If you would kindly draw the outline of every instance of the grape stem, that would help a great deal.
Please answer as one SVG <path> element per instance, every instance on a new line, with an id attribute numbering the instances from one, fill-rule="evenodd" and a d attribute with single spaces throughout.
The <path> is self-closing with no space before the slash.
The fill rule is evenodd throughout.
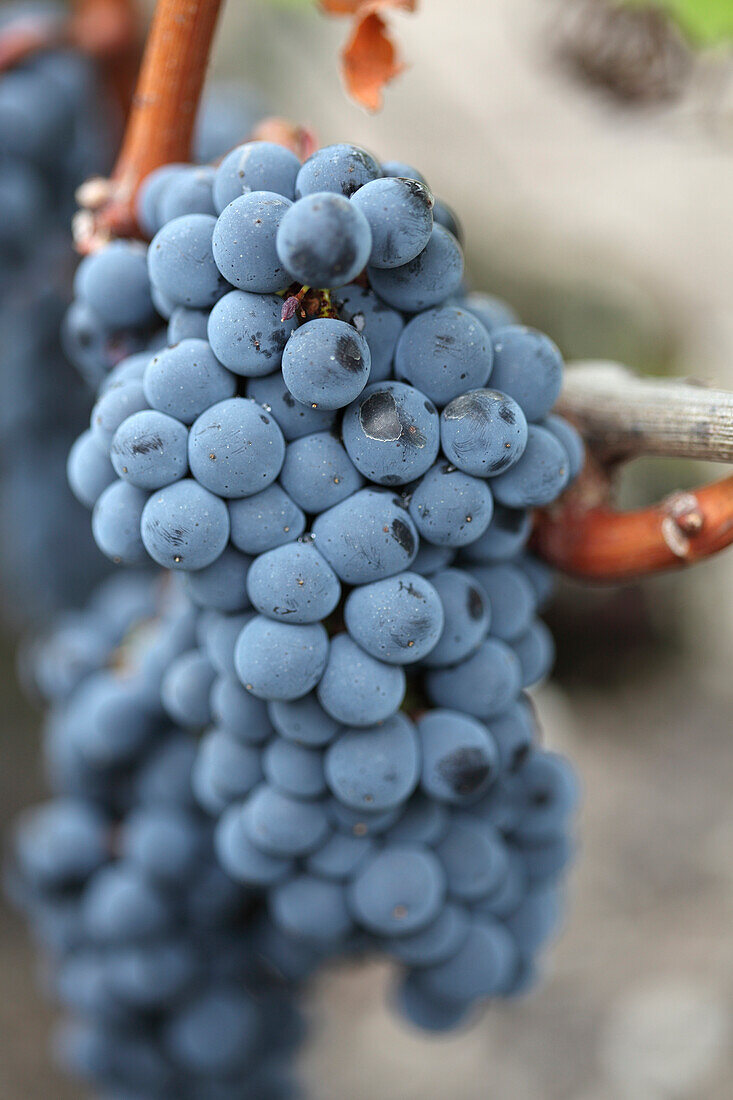
<path id="1" fill-rule="evenodd" d="M 222 0 L 158 0 L 147 42 L 122 145 L 112 177 L 104 188 L 98 180 L 94 188 L 82 192 L 82 203 L 89 194 L 94 196 L 93 205 L 79 214 L 74 225 L 77 248 L 84 253 L 92 252 L 114 236 L 141 237 L 134 203 L 140 183 L 154 169 L 166 163 L 188 160 L 197 111 L 220 7 Z"/>
<path id="2" fill-rule="evenodd" d="M 659 504 L 628 512 L 615 510 L 610 503 L 614 473 L 620 463 L 646 454 L 733 463 L 733 394 L 680 379 L 654 379 L 638 377 L 626 368 L 614 363 L 581 363 L 568 367 L 558 410 L 579 428 L 590 453 L 578 482 L 555 505 L 538 513 L 533 536 L 534 549 L 550 564 L 568 574 L 591 581 L 616 582 L 674 568 L 705 559 L 733 543 L 733 476 L 690 492 L 676 492 Z"/>

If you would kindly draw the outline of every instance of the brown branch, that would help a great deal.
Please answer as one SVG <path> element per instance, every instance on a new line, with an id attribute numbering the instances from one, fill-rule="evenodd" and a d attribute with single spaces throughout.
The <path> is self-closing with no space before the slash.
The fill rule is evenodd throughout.
<path id="1" fill-rule="evenodd" d="M 625 513 L 611 507 L 612 476 L 619 463 L 645 454 L 733 462 L 733 394 L 680 380 L 642 378 L 614 363 L 587 363 L 568 368 L 558 409 L 578 426 L 588 445 L 589 455 L 578 483 L 553 506 L 537 513 L 533 542 L 536 553 L 562 572 L 589 580 L 614 582 L 647 575 L 704 560 L 733 543 L 733 476 L 691 492 L 676 492 L 659 504 Z"/>
<path id="2" fill-rule="evenodd" d="M 83 252 L 93 251 L 113 236 L 142 236 L 135 214 L 135 200 L 140 183 L 152 171 L 165 163 L 189 160 L 193 131 L 221 0 L 159 0 L 152 23 L 123 143 L 111 181 L 96 209 L 82 212 L 75 225 L 78 249 Z"/>
<path id="3" fill-rule="evenodd" d="M 572 491 L 553 508 L 538 513 L 533 539 L 534 550 L 548 563 L 564 573 L 587 580 L 603 582 L 618 582 L 696 563 L 733 544 L 733 476 L 690 492 L 678 492 L 655 506 L 628 512 L 618 512 L 604 504 L 588 507 Z"/>

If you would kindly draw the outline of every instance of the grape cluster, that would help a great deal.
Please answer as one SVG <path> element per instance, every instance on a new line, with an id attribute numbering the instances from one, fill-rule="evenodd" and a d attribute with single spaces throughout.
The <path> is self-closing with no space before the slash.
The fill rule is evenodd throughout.
<path id="1" fill-rule="evenodd" d="M 84 58 L 70 51 L 54 50 L 33 57 L 0 76 L 0 380 L 3 396 L 0 412 L 0 511 L 3 516 L 0 543 L 4 589 L 12 594 L 3 610 L 16 619 L 42 618 L 59 605 L 81 599 L 90 580 L 102 574 L 102 564 L 88 533 L 87 518 L 69 493 L 64 476 L 64 455 L 83 421 L 87 393 L 63 359 L 58 334 L 73 270 L 69 234 L 76 186 L 89 174 L 107 169 L 111 147 L 94 69 Z M 17 17 L 33 11 L 28 4 L 6 5 L 0 18 L 0 32 Z"/>
<path id="2" fill-rule="evenodd" d="M 106 583 L 85 611 L 67 615 L 27 659 L 37 688 L 51 704 L 44 749 L 54 798 L 22 815 L 15 830 L 12 891 L 48 957 L 51 992 L 70 1017 L 59 1033 L 57 1048 L 65 1066 L 106 1095 L 141 1100 L 290 1100 L 296 1094 L 289 1073 L 289 1060 L 302 1032 L 292 984 L 275 977 L 282 940 L 251 893 L 228 878 L 213 858 L 211 820 L 196 806 L 190 781 L 197 747 L 193 738 L 168 720 L 160 703 L 160 677 L 177 654 L 193 641 L 197 615 L 182 595 L 144 577 L 123 576 Z"/>
<path id="3" fill-rule="evenodd" d="M 206 732 L 194 767 L 194 787 L 201 804 L 216 818 L 215 851 L 231 877 L 264 892 L 273 926 L 317 960 L 377 947 L 404 964 L 398 1002 L 411 1021 L 439 1031 L 458 1022 L 477 1001 L 514 994 L 530 981 L 539 947 L 556 925 L 577 790 L 567 762 L 538 747 L 534 713 L 524 690 L 546 675 L 553 660 L 553 641 L 537 615 L 548 593 L 548 573 L 526 551 L 532 508 L 552 502 L 580 470 L 584 449 L 575 429 L 551 412 L 561 387 L 563 359 L 547 336 L 518 324 L 503 302 L 464 291 L 459 223 L 409 165 L 379 163 L 355 145 L 326 146 L 301 165 L 290 151 L 264 141 L 237 147 L 207 176 L 162 170 L 141 190 L 140 217 L 154 235 L 147 250 L 121 243 L 83 262 L 76 285 L 89 298 L 98 293 L 135 328 L 156 308 L 169 318 L 168 348 L 125 360 L 103 383 L 86 432 L 69 460 L 71 483 L 93 511 L 94 538 L 109 558 L 129 566 L 149 561 L 184 575 L 184 590 L 202 615 L 196 645 L 171 663 L 162 682 L 162 700 L 174 722 Z M 174 186 L 185 198 L 166 214 L 165 197 Z"/>

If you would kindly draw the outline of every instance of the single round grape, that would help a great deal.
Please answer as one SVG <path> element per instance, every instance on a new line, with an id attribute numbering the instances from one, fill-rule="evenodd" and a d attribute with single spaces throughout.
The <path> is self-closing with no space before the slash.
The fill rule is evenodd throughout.
<path id="1" fill-rule="evenodd" d="M 262 779 L 261 755 L 259 750 L 222 730 L 215 729 L 207 732 L 200 742 L 192 778 L 193 787 L 197 800 L 206 811 L 216 816 L 233 803 L 240 804 Z"/>
<path id="2" fill-rule="evenodd" d="M 396 1005 L 401 1015 L 410 1023 L 423 1032 L 443 1034 L 460 1026 L 465 1020 L 466 1015 L 470 1009 L 470 1005 L 459 1001 L 436 1000 L 430 993 L 425 991 L 420 983 L 420 970 L 408 970 L 401 980 L 396 991 Z"/>
<path id="3" fill-rule="evenodd" d="M 363 270 L 368 261 L 371 248 L 371 232 L 365 215 L 341 195 L 325 192 L 317 192 L 300 199 L 285 213 L 277 234 L 277 252 L 281 262 L 293 280 L 315 288 L 340 286 L 350 282 Z"/>
<path id="4" fill-rule="evenodd" d="M 90 420 L 90 429 L 95 442 L 105 454 L 109 455 L 113 437 L 121 423 L 131 415 L 147 408 L 147 403 L 144 395 L 142 383 L 136 379 L 115 384 L 103 393 L 93 407 Z"/>
<path id="5" fill-rule="evenodd" d="M 286 386 L 281 371 L 267 376 L 250 378 L 247 384 L 247 396 L 255 400 L 268 412 L 274 416 L 288 442 L 309 434 L 326 430 L 333 426 L 337 411 L 305 405 L 295 399 Z"/>
<path id="6" fill-rule="evenodd" d="M 69 798 L 58 798 L 53 801 L 23 812 L 16 825 L 13 840 L 13 853 L 22 869 L 23 875 L 42 888 L 54 889 L 82 883 L 101 866 L 105 863 L 108 857 L 108 824 L 103 813 L 94 806 L 83 801 Z"/>
<path id="7" fill-rule="evenodd" d="M 314 693 L 293 701 L 274 701 L 267 704 L 268 715 L 273 726 L 280 736 L 295 743 L 310 746 L 322 746 L 331 742 L 339 731 L 338 723 L 322 709 Z"/>
<path id="8" fill-rule="evenodd" d="M 548 676 L 552 668 L 555 657 L 555 649 L 553 637 L 546 625 L 539 619 L 534 619 L 526 632 L 511 641 L 512 647 L 519 658 L 522 670 L 522 687 L 529 687 Z"/>
<path id="9" fill-rule="evenodd" d="M 216 215 L 212 193 L 215 169 L 208 165 L 196 165 L 172 174 L 165 180 L 161 190 L 158 206 L 158 215 L 162 225 L 178 217 L 191 214 Z"/>
<path id="10" fill-rule="evenodd" d="M 216 358 L 227 368 L 237 374 L 252 377 L 270 374 L 279 367 L 286 342 L 296 323 L 294 319 L 282 321 L 282 299 L 276 295 L 260 295 L 234 289 L 223 296 L 212 309 L 208 324 L 208 338 Z"/>
<path id="11" fill-rule="evenodd" d="M 136 211 L 138 220 L 146 235 L 152 237 L 161 228 L 163 221 L 160 211 L 160 204 L 163 193 L 170 181 L 178 174 L 185 174 L 191 165 L 181 163 L 171 163 L 160 166 L 147 175 L 141 185 L 136 198 Z"/>
<path id="12" fill-rule="evenodd" d="M 418 171 L 415 167 L 404 162 L 393 160 L 382 162 L 381 169 L 383 177 L 400 177 L 408 179 L 416 180 L 426 186 L 428 186 L 424 175 Z"/>
<path id="13" fill-rule="evenodd" d="M 373 267 L 389 269 L 399 267 L 414 259 L 428 245 L 433 225 L 433 196 L 427 187 L 416 180 L 407 178 L 379 178 L 366 183 L 353 197 L 353 203 L 364 213 L 372 232 L 372 248 L 369 261 Z"/>
<path id="14" fill-rule="evenodd" d="M 128 942 L 132 939 L 166 932 L 170 926 L 170 911 L 163 894 L 151 883 L 147 882 L 139 870 L 124 864 L 111 864 L 100 869 L 88 883 L 82 895 L 79 915 L 84 932 L 94 943 L 107 944 Z"/>
<path id="15" fill-rule="evenodd" d="M 112 440 L 110 455 L 112 466 L 119 477 L 141 489 L 154 490 L 169 485 L 183 477 L 187 473 L 188 465 L 187 455 L 188 431 L 181 422 L 166 414 L 155 410 L 144 410 L 129 417 L 119 426 Z"/>
<path id="16" fill-rule="evenodd" d="M 521 812 L 516 836 L 526 841 L 542 841 L 566 832 L 567 818 L 576 810 L 579 800 L 579 785 L 575 773 L 567 760 L 555 753 L 537 750 L 529 754 L 518 773 L 521 794 L 520 799 Z"/>
<path id="17" fill-rule="evenodd" d="M 276 421 L 251 399 L 235 397 L 214 405 L 199 416 L 190 429 L 188 445 L 188 455 L 191 473 L 198 482 L 221 497 L 234 498 L 251 496 L 268 487 L 278 476 L 284 459 L 285 443 Z"/>
<path id="18" fill-rule="evenodd" d="M 547 607 L 554 593 L 556 583 L 554 574 L 549 566 L 529 553 L 524 553 L 515 559 L 514 564 L 522 571 L 529 581 L 535 593 L 537 601 L 537 610 L 542 611 Z"/>
<path id="19" fill-rule="evenodd" d="M 273 192 L 290 200 L 295 197 L 295 181 L 300 168 L 300 163 L 294 153 L 280 145 L 262 141 L 252 141 L 239 146 L 227 155 L 216 170 L 213 191 L 214 200 L 217 211 L 221 213 L 227 205 L 240 196 L 251 192 L 266 191 Z"/>
<path id="20" fill-rule="evenodd" d="M 507 507 L 518 508 L 543 506 L 555 500 L 567 485 L 569 474 L 569 462 L 567 454 L 554 435 L 537 425 L 529 425 L 527 445 L 522 456 L 514 466 L 492 481 L 492 490 L 497 501 Z"/>
<path id="21" fill-rule="evenodd" d="M 336 883 L 326 881 L 313 875 L 301 874 L 296 877 L 275 887 L 269 897 L 269 910 L 275 925 L 287 934 L 321 944 L 336 944 L 346 938 L 353 926 L 347 907 L 344 888 Z"/>
<path id="22" fill-rule="evenodd" d="M 205 338 L 187 338 L 154 356 L 146 366 L 143 378 L 144 394 L 151 407 L 176 418 L 186 424 L 190 424 L 209 407 L 234 395 L 237 387 L 236 378 L 218 362 Z"/>
<path id="23" fill-rule="evenodd" d="M 339 409 L 351 403 L 362 391 L 368 380 L 371 364 L 370 350 L 366 340 L 350 325 L 343 321 L 330 318 L 317 318 L 305 323 L 292 333 L 284 350 L 282 360 L 282 373 L 286 386 L 296 400 L 316 408 Z"/>
<path id="24" fill-rule="evenodd" d="M 404 321 L 401 314 L 384 303 L 371 291 L 355 283 L 339 288 L 332 293 L 332 301 L 336 306 L 340 318 L 354 327 L 368 341 L 371 357 L 371 365 L 368 382 L 384 381 L 392 375 L 392 362 L 399 337 L 404 328 Z"/>
<path id="25" fill-rule="evenodd" d="M 433 544 L 460 547 L 467 545 L 479 538 L 488 528 L 493 512 L 493 500 L 490 490 L 484 481 L 464 473 L 443 460 L 439 460 L 423 477 L 413 490 L 410 501 L 410 513 L 422 538 Z"/>
<path id="26" fill-rule="evenodd" d="M 327 618 L 339 603 L 341 587 L 336 574 L 311 542 L 297 541 L 276 548 L 257 557 L 249 570 L 247 581 L 247 591 L 254 607 L 262 614 L 273 619 L 297 624 L 314 623 Z"/>
<path id="27" fill-rule="evenodd" d="M 512 772 L 517 770 L 527 758 L 537 734 L 537 722 L 532 704 L 528 697 L 522 695 L 501 714 L 492 716 L 490 723 L 490 729 L 499 751 L 500 768 L 502 772 Z"/>
<path id="28" fill-rule="evenodd" d="M 444 612 L 444 624 L 442 632 L 435 646 L 423 659 L 426 667 L 433 668 L 457 665 L 477 649 L 488 633 L 491 620 L 491 608 L 483 590 L 470 574 L 460 569 L 450 568 L 431 574 L 431 582 L 441 601 Z"/>
<path id="29" fill-rule="evenodd" d="M 517 696 L 521 688 L 521 666 L 515 653 L 507 644 L 489 636 L 475 652 L 459 665 L 450 668 L 431 670 L 424 680 L 429 699 L 438 707 L 456 707 L 465 713 L 484 719 L 503 712 Z"/>
<path id="30" fill-rule="evenodd" d="M 418 721 L 418 729 L 422 750 L 422 768 L 421 787 L 429 797 L 459 805 L 472 801 L 486 790 L 498 774 L 498 750 L 487 728 L 475 719 L 453 710 L 440 709 L 429 712 Z"/>
<path id="31" fill-rule="evenodd" d="M 412 723 L 401 711 L 375 727 L 346 730 L 327 750 L 325 757 L 325 773 L 330 790 L 341 803 L 354 810 L 373 812 L 394 809 L 407 800 L 418 783 L 420 767 L 419 743 Z"/>
<path id="32" fill-rule="evenodd" d="M 464 238 L 464 234 L 463 229 L 457 214 L 453 208 L 443 200 L 436 199 L 434 203 L 434 209 L 433 211 L 435 224 L 442 226 L 453 235 L 459 244 L 463 244 Z"/>
<path id="33" fill-rule="evenodd" d="M 268 739 L 273 731 L 268 715 L 266 704 L 249 693 L 234 676 L 220 674 L 212 686 L 210 701 L 212 717 L 216 724 L 237 739 L 248 744 L 259 744 Z"/>
<path id="34" fill-rule="evenodd" d="M 274 737 L 262 753 L 262 766 L 265 777 L 270 785 L 296 798 L 317 798 L 326 792 L 322 755 L 320 751 L 300 745 L 282 738 Z"/>
<path id="35" fill-rule="evenodd" d="M 333 192 L 349 198 L 363 186 L 381 175 L 379 164 L 366 150 L 355 145 L 341 143 L 322 147 L 312 154 L 301 167 L 296 180 L 295 193 L 298 199 L 317 192 Z"/>
<path id="36" fill-rule="evenodd" d="M 363 489 L 317 517 L 312 528 L 317 547 L 342 581 L 348 584 L 363 584 L 386 577 L 409 567 L 418 551 L 418 536 L 413 522 L 400 499 L 387 492 L 370 489 Z"/>
<path id="37" fill-rule="evenodd" d="M 155 562 L 168 569 L 193 570 L 204 568 L 216 560 L 224 550 L 229 536 L 229 517 L 225 502 L 192 479 L 184 479 L 153 494 L 143 509 L 141 524 L 142 539 L 146 549 Z"/>
<path id="38" fill-rule="evenodd" d="M 450 959 L 433 967 L 426 968 L 421 974 L 423 989 L 439 1000 L 469 1002 L 501 993 L 512 976 L 517 962 L 517 950 L 513 939 L 502 924 L 487 917 L 474 916 L 467 936 L 458 952 Z"/>
<path id="39" fill-rule="evenodd" d="M 203 727 L 211 721 L 210 694 L 216 673 L 205 653 L 201 650 L 191 650 L 176 658 L 170 665 L 164 675 L 161 687 L 161 700 L 166 711 L 175 722 L 184 727 Z"/>
<path id="40" fill-rule="evenodd" d="M 530 511 L 509 509 L 501 505 L 495 504 L 490 525 L 480 538 L 464 548 L 462 552 L 462 560 L 476 564 L 492 564 L 498 562 L 508 561 L 516 556 L 525 546 L 531 533 L 532 525 L 532 517 Z"/>
<path id="41" fill-rule="evenodd" d="M 270 700 L 291 700 L 300 698 L 312 690 L 319 681 L 327 663 L 328 649 L 328 637 L 322 624 L 298 625 L 272 621 L 260 615 L 245 626 L 237 641 L 235 659 L 237 674 L 247 690 L 260 698 Z"/>
<path id="42" fill-rule="evenodd" d="M 204 852 L 204 834 L 200 822 L 190 813 L 175 807 L 148 807 L 137 807 L 126 818 L 119 836 L 119 849 L 121 857 L 139 869 L 147 876 L 164 884 L 183 884 L 192 877 Z"/>
<path id="43" fill-rule="evenodd" d="M 84 258 L 77 269 L 74 281 L 75 297 L 83 299 L 111 330 L 129 327 L 143 327 L 152 323 L 155 318 L 155 312 L 150 294 L 145 246 L 135 241 L 117 240 Z"/>
<path id="44" fill-rule="evenodd" d="M 274 483 L 266 489 L 246 498 L 228 501 L 231 526 L 231 541 L 237 548 L 246 553 L 256 555 L 299 538 L 305 529 L 305 515 L 278 483 Z"/>
<path id="45" fill-rule="evenodd" d="M 491 382 L 496 388 L 512 397 L 521 407 L 528 421 L 533 423 L 547 415 L 559 396 L 562 383 L 563 361 L 559 350 L 550 338 L 537 330 L 518 325 L 511 325 L 492 332 L 494 348 L 494 367 Z"/>
<path id="46" fill-rule="evenodd" d="M 155 235 L 148 248 L 148 271 L 150 280 L 173 304 L 197 308 L 211 307 L 224 293 L 227 286 L 215 263 L 212 251 L 212 236 L 217 221 L 213 216 L 201 214 L 191 214 L 174 219 L 163 226 Z"/>
<path id="47" fill-rule="evenodd" d="M 445 870 L 449 895 L 465 902 L 473 902 L 490 895 L 500 888 L 508 872 L 510 858 L 507 846 L 498 831 L 487 822 L 479 821 L 467 814 L 453 819 L 445 836 L 436 847 L 435 852 Z"/>
<path id="48" fill-rule="evenodd" d="M 119 386 L 132 382 L 143 382 L 145 370 L 153 353 L 148 350 L 134 353 L 123 358 L 116 363 L 102 381 L 98 390 L 98 397 Z"/>
<path id="49" fill-rule="evenodd" d="M 87 430 L 80 435 L 74 443 L 69 453 L 67 464 L 67 480 L 72 491 L 77 500 L 88 508 L 92 508 L 103 491 L 116 480 L 115 472 L 109 459 L 96 442 L 91 431 Z"/>
<path id="50" fill-rule="evenodd" d="M 519 323 L 514 310 L 500 298 L 488 294 L 476 292 L 463 295 L 456 301 L 460 307 L 469 311 L 478 319 L 489 333 L 493 333 L 496 329 Z"/>
<path id="51" fill-rule="evenodd" d="M 441 911 L 436 920 L 425 928 L 411 935 L 399 937 L 389 941 L 385 945 L 387 952 L 409 967 L 433 966 L 450 958 L 457 952 L 467 936 L 470 922 L 466 909 L 449 903 Z"/>
<path id="52" fill-rule="evenodd" d="M 336 832 L 332 834 L 323 846 L 309 857 L 306 865 L 308 870 L 319 877 L 343 883 L 353 878 L 359 868 L 374 850 L 374 842 L 368 837 Z"/>
<path id="53" fill-rule="evenodd" d="M 248 993 L 233 986 L 221 986 L 203 990 L 172 1013 L 165 1023 L 162 1037 L 166 1054 L 189 1075 L 233 1075 L 244 1071 L 250 1060 L 258 1038 L 259 1022 L 256 1004 Z"/>
<path id="54" fill-rule="evenodd" d="M 187 573 L 185 579 L 186 591 L 195 604 L 201 607 L 223 612 L 239 612 L 250 606 L 246 586 L 251 559 L 231 547 L 227 547 L 216 561 L 203 569 Z"/>
<path id="55" fill-rule="evenodd" d="M 482 389 L 465 393 L 455 398 L 442 410 L 440 426 L 442 451 L 451 463 L 466 473 L 479 477 L 495 477 L 514 465 L 521 457 L 527 445 L 528 429 L 524 414 L 516 402 L 505 394 L 496 390 Z"/>
<path id="56" fill-rule="evenodd" d="M 310 435 L 303 436 L 289 443 L 280 475 L 280 483 L 294 502 L 308 514 L 317 515 L 353 495 L 364 483 L 361 474 L 357 471 L 344 448 L 331 432 L 318 432 Z"/>
<path id="57" fill-rule="evenodd" d="M 124 481 L 116 480 L 105 489 L 96 501 L 92 517 L 92 530 L 95 542 L 101 551 L 117 564 L 132 565 L 138 564 L 145 560 L 145 549 L 141 535 L 141 522 L 148 497 L 146 493 Z"/>
<path id="58" fill-rule="evenodd" d="M 206 615 L 200 617 L 197 632 L 199 642 L 206 651 L 212 664 L 219 674 L 236 678 L 234 658 L 236 642 L 244 626 L 253 619 L 254 613 L 247 611 L 242 613 L 226 614 L 209 611 Z"/>
<path id="59" fill-rule="evenodd" d="M 345 622 L 350 635 L 365 651 L 377 658 L 390 664 L 408 664 L 420 660 L 431 651 L 440 637 L 444 623 L 443 607 L 437 592 L 429 581 L 415 573 L 407 572 L 354 589 L 347 598 L 344 609 Z"/>
<path id="60" fill-rule="evenodd" d="M 387 719 L 399 709 L 405 694 L 406 682 L 404 671 L 398 666 L 388 665 L 364 652 L 347 634 L 339 634 L 331 639 L 328 663 L 317 689 L 318 700 L 330 716 L 347 726 L 371 726 Z"/>
<path id="61" fill-rule="evenodd" d="M 439 418 L 434 406 L 419 390 L 399 382 L 386 382 L 369 385 L 344 413 L 342 428 L 344 445 L 354 465 L 371 481 L 388 486 L 405 484 L 423 475 L 436 459 L 439 447 Z"/>
<path id="62" fill-rule="evenodd" d="M 187 339 L 207 340 L 208 310 L 191 309 L 177 305 L 170 315 L 167 333 L 167 341 L 170 348 Z"/>
<path id="63" fill-rule="evenodd" d="M 297 800 L 274 789 L 266 784 L 262 784 L 254 791 L 245 804 L 242 816 L 244 831 L 252 843 L 264 853 L 282 858 L 304 856 L 318 849 L 328 837 L 330 830 L 324 808 L 320 802 Z"/>
<path id="64" fill-rule="evenodd" d="M 536 608 L 536 599 L 531 586 L 522 572 L 509 562 L 485 566 L 469 566 L 468 570 L 484 591 L 488 599 L 491 610 L 491 633 L 504 641 L 511 641 L 526 632 L 530 625 Z"/>
<path id="65" fill-rule="evenodd" d="M 229 283 L 243 290 L 256 293 L 274 293 L 285 288 L 290 281 L 278 257 L 275 245 L 276 235 L 285 213 L 293 204 L 287 199 L 270 191 L 257 191 L 235 198 L 221 213 L 217 221 L 212 240 L 213 255 L 220 272 Z"/>
<path id="66" fill-rule="evenodd" d="M 575 427 L 562 417 L 552 414 L 544 419 L 540 425 L 556 437 L 563 447 L 568 456 L 569 482 L 574 481 L 583 467 L 585 459 L 585 446 L 581 436 Z"/>
<path id="67" fill-rule="evenodd" d="M 371 289 L 389 305 L 404 312 L 416 313 L 437 305 L 457 290 L 463 275 L 463 257 L 460 246 L 454 236 L 441 225 L 435 224 L 426 247 L 413 259 L 403 266 L 389 269 L 369 267 L 368 273 Z"/>
<path id="68" fill-rule="evenodd" d="M 387 847 L 370 859 L 354 880 L 349 892 L 349 902 L 353 915 L 364 927 L 378 935 L 394 937 L 413 934 L 429 925 L 439 914 L 445 897 L 445 877 L 441 865 L 433 853 L 418 846 L 395 845 Z"/>
<path id="69" fill-rule="evenodd" d="M 400 843 L 423 844 L 432 847 L 445 835 L 451 818 L 446 805 L 424 795 L 418 791 L 410 798 L 406 808 L 398 820 L 390 827 L 390 839 Z"/>
<path id="70" fill-rule="evenodd" d="M 444 306 L 421 313 L 409 321 L 398 342 L 395 355 L 395 372 L 397 377 L 417 387 L 437 405 L 441 407 L 468 391 L 484 387 L 492 373 L 493 351 L 491 338 L 479 321 L 467 311 L 455 306 Z"/>
<path id="71" fill-rule="evenodd" d="M 292 862 L 287 858 L 280 858 L 264 853 L 250 841 L 245 831 L 241 804 L 235 804 L 226 809 L 217 823 L 215 834 L 215 846 L 217 857 L 223 868 L 234 880 L 244 882 L 252 886 L 269 887 L 289 876 Z"/>

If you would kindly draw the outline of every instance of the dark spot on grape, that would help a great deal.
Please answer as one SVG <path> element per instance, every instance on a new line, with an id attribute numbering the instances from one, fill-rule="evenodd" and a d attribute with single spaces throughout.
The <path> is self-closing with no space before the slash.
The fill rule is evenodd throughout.
<path id="1" fill-rule="evenodd" d="M 539 789 L 532 792 L 530 797 L 530 801 L 533 806 L 540 808 L 549 804 L 551 800 L 550 792 L 545 789 Z"/>
<path id="2" fill-rule="evenodd" d="M 434 405 L 429 400 L 425 400 L 424 406 L 428 413 L 437 415 L 437 411 Z"/>
<path id="3" fill-rule="evenodd" d="M 459 749 L 440 760 L 437 766 L 437 771 L 456 794 L 463 797 L 468 796 L 481 789 L 489 775 L 491 770 L 490 765 L 481 749 L 474 747 L 467 747 Z"/>
<path id="4" fill-rule="evenodd" d="M 468 588 L 467 599 L 467 609 L 470 618 L 475 621 L 480 620 L 484 614 L 484 600 L 481 594 L 477 588 L 472 585 Z"/>
<path id="5" fill-rule="evenodd" d="M 351 373 L 358 373 L 362 371 L 364 365 L 362 355 L 355 340 L 349 335 L 342 335 L 337 338 L 334 355 L 337 364 L 345 370 Z"/>
<path id="6" fill-rule="evenodd" d="M 385 485 L 397 485 L 401 483 L 401 478 L 399 475 L 389 474 L 383 476 L 382 480 Z"/>
<path id="7" fill-rule="evenodd" d="M 372 392 L 360 406 L 359 413 L 360 422 L 363 432 L 370 438 L 380 441 L 397 441 L 401 437 L 403 429 L 393 394 L 386 390 Z"/>
<path id="8" fill-rule="evenodd" d="M 155 435 L 146 438 L 140 439 L 132 443 L 130 447 L 130 453 L 134 455 L 144 455 L 156 450 L 163 450 L 163 442 L 160 436 Z"/>
<path id="9" fill-rule="evenodd" d="M 263 423 L 265 424 L 269 424 L 270 422 L 269 418 L 263 414 L 260 414 L 260 418 Z"/>
<path id="10" fill-rule="evenodd" d="M 291 408 L 295 406 L 295 400 L 291 393 L 286 390 L 282 396 L 282 400 L 284 404 Z"/>
<path id="11" fill-rule="evenodd" d="M 516 416 L 514 410 L 508 404 L 501 404 L 499 407 L 499 417 L 508 424 L 512 425 L 516 423 Z"/>
<path id="12" fill-rule="evenodd" d="M 397 517 L 392 521 L 391 528 L 391 532 L 392 536 L 409 557 L 415 552 L 415 537 L 407 523 Z"/>

